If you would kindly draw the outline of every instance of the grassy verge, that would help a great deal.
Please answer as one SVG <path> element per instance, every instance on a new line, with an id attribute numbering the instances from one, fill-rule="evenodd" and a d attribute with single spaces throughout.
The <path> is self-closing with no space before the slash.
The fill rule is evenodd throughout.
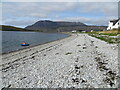
<path id="1" fill-rule="evenodd" d="M 102 35 L 114 36 L 118 36 L 116 35 L 120 34 L 120 30 L 110 30 L 108 31 L 99 31 L 98 33 Z"/>
<path id="2" fill-rule="evenodd" d="M 106 36 L 102 36 L 97 34 L 89 34 L 90 36 L 95 37 L 101 40 L 103 40 L 109 43 L 120 43 L 119 38 L 114 38 Z"/>
<path id="3" fill-rule="evenodd" d="M 86 32 L 91 36 L 97 38 L 101 40 L 103 40 L 109 43 L 120 43 L 120 38 L 117 36 L 120 35 L 119 30 L 112 30 L 110 31 L 105 31 L 91 32 Z"/>

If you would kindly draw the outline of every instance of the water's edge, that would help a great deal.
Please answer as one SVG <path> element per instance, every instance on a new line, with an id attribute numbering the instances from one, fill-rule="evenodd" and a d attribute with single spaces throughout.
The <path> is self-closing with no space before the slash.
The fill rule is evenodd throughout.
<path id="1" fill-rule="evenodd" d="M 0 53 L 0 55 L 3 55 L 12 53 L 17 52 L 23 50 L 24 50 L 38 46 L 51 43 L 57 41 L 68 38 L 69 37 L 73 35 L 69 34 L 65 34 L 63 35 L 68 35 L 68 36 L 58 39 L 51 41 L 46 42 L 44 43 L 31 46 L 23 48 L 16 50 L 3 53 Z M 61 34 L 63 34 L 62 32 Z"/>

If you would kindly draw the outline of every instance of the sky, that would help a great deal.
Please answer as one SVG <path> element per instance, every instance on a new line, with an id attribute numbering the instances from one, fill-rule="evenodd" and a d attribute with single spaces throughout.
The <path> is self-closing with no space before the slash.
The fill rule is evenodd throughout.
<path id="1" fill-rule="evenodd" d="M 2 24 L 4 25 L 8 25 L 20 27 L 24 28 L 25 27 L 29 25 L 33 24 L 38 21 L 40 20 L 44 20 L 61 21 L 80 22 L 90 25 L 108 25 L 109 20 L 116 19 L 118 18 L 118 3 L 116 2 L 13 2 L 12 1 L 10 2 L 2 2 Z"/>

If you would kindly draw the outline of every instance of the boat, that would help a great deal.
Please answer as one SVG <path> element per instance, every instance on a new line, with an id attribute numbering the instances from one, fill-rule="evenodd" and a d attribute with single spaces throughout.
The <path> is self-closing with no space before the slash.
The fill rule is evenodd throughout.
<path id="1" fill-rule="evenodd" d="M 29 46 L 29 44 L 28 44 L 24 42 L 24 43 L 21 44 L 21 46 Z"/>

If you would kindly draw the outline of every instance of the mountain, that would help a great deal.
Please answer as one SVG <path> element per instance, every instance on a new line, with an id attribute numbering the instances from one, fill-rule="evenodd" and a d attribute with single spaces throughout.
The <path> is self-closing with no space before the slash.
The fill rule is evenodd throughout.
<path id="1" fill-rule="evenodd" d="M 60 21 L 56 21 L 42 20 L 43 21 L 39 21 L 35 23 L 32 25 L 28 26 L 24 28 L 21 28 L 12 26 L 0 25 L 0 30 L 5 31 L 32 31 L 47 32 L 71 32 L 72 30 L 76 30 L 83 31 L 81 30 L 88 31 L 92 31 L 90 30 L 96 31 L 100 31 L 104 29 L 106 30 L 107 27 L 105 26 L 89 26 L 83 23 L 79 22 L 70 22 Z"/>
<path id="2" fill-rule="evenodd" d="M 37 30 L 37 31 L 43 31 L 43 32 L 47 31 L 47 32 L 51 31 L 52 32 L 52 31 L 56 31 L 55 29 L 61 28 L 60 27 L 76 27 L 76 26 L 88 26 L 83 23 L 80 22 L 50 21 L 49 20 L 42 20 L 35 23 L 34 24 L 26 27 L 24 28 L 29 30 Z M 53 30 L 54 29 L 54 30 Z"/>
<path id="3" fill-rule="evenodd" d="M 67 31 L 68 32 L 74 30 L 79 30 L 92 31 L 90 30 L 96 31 L 100 31 L 107 28 L 106 26 L 89 26 L 83 23 L 79 22 L 72 22 L 58 21 L 43 20 L 39 21 L 35 23 L 32 25 L 25 27 L 25 29 L 30 30 L 32 30 L 44 32 L 66 32 Z"/>
<path id="4" fill-rule="evenodd" d="M 60 27 L 56 29 L 60 31 L 61 32 L 65 32 L 63 31 L 67 32 L 71 32 L 73 30 L 81 31 L 85 31 L 90 32 L 91 30 L 96 31 L 102 31 L 107 29 L 107 26 L 77 26 L 73 27 Z"/>

